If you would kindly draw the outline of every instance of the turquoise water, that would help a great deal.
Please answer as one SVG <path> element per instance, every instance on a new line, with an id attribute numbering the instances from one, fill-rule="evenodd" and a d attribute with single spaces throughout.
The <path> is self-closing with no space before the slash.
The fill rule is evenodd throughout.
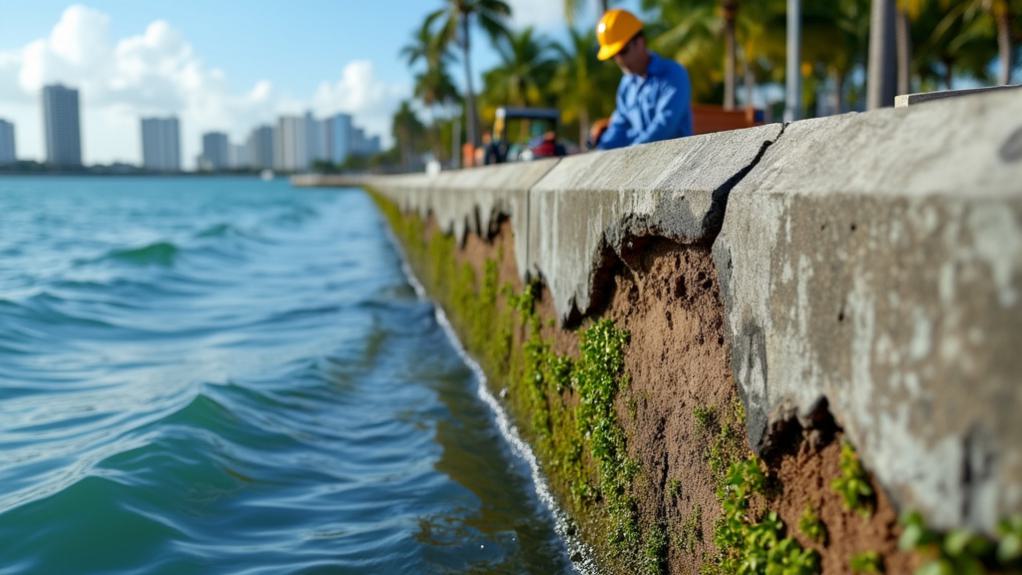
<path id="1" fill-rule="evenodd" d="M 559 573 L 572 569 L 524 464 L 513 455 L 477 391 L 477 383 L 436 320 L 432 304 L 415 296 L 371 199 L 357 190 L 301 191 L 280 180 L 178 178 L 0 178 L 0 573 Z"/>

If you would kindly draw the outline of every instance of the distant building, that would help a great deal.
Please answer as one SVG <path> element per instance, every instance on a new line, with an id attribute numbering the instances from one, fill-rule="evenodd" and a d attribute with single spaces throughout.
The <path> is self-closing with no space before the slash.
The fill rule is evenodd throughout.
<path id="1" fill-rule="evenodd" d="M 313 117 L 312 113 L 307 111 L 305 115 L 308 161 L 309 166 L 318 161 L 324 161 L 328 159 L 329 155 L 329 147 L 327 126 L 326 122 L 317 120 Z"/>
<path id="2" fill-rule="evenodd" d="M 229 143 L 227 134 L 220 132 L 209 132 L 202 135 L 202 157 L 205 161 L 200 163 L 200 170 L 204 165 L 206 169 L 216 171 L 229 168 Z"/>
<path id="3" fill-rule="evenodd" d="M 230 169 L 241 169 L 248 168 L 249 164 L 246 152 L 246 148 L 244 144 L 237 144 L 229 143 L 228 148 L 228 165 Z"/>
<path id="4" fill-rule="evenodd" d="M 309 123 L 306 117 L 300 116 L 281 116 L 278 120 L 274 141 L 275 149 L 274 167 L 279 170 L 288 171 L 303 171 L 309 168 L 310 162 L 309 146 L 310 142 L 309 131 Z"/>
<path id="5" fill-rule="evenodd" d="M 348 114 L 342 113 L 338 113 L 326 120 L 328 145 L 328 154 L 330 161 L 336 164 L 343 164 L 348 158 L 351 153 L 352 123 L 352 117 Z"/>
<path id="6" fill-rule="evenodd" d="M 12 164 L 16 162 L 16 152 L 14 130 L 14 124 L 6 120 L 0 119 L 0 165 Z"/>
<path id="7" fill-rule="evenodd" d="M 380 152 L 380 139 L 377 135 L 367 139 L 362 129 L 354 125 L 352 118 L 349 114 L 339 113 L 322 120 L 317 120 L 310 111 L 301 116 L 280 116 L 272 133 L 274 150 L 273 165 L 275 169 L 287 171 L 301 171 L 306 170 L 319 160 L 338 164 L 344 163 L 352 155 L 370 155 Z"/>
<path id="8" fill-rule="evenodd" d="M 245 144 L 245 154 L 248 166 L 257 169 L 269 169 L 274 167 L 274 128 L 268 125 L 258 126 L 252 130 Z"/>
<path id="9" fill-rule="evenodd" d="M 181 170 L 180 127 L 178 117 L 172 116 L 165 118 L 143 118 L 141 122 L 143 167 L 149 170 L 170 172 Z"/>
<path id="10" fill-rule="evenodd" d="M 380 152 L 380 140 L 379 136 L 368 137 L 362 128 L 353 127 L 351 139 L 351 155 L 360 156 L 370 156 Z"/>
<path id="11" fill-rule="evenodd" d="M 59 84 L 44 86 L 42 94 L 44 128 L 47 163 L 60 167 L 80 167 L 82 163 L 82 154 L 78 90 Z"/>

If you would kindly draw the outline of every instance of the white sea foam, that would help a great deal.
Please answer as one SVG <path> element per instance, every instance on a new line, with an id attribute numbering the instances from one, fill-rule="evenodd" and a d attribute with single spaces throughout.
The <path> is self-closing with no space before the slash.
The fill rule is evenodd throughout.
<path id="1" fill-rule="evenodd" d="M 441 306 L 435 305 L 435 317 L 459 355 L 475 376 L 478 396 L 490 409 L 497 427 L 510 448 L 511 453 L 527 468 L 535 493 L 540 512 L 547 513 L 552 518 L 556 532 L 565 545 L 565 554 L 575 571 L 581 575 L 595 575 L 597 571 L 591 550 L 571 529 L 572 522 L 568 516 L 558 505 L 540 468 L 537 458 L 529 445 L 523 439 L 498 400 L 489 390 L 486 376 L 481 367 L 464 348 Z M 401 257 L 402 270 L 419 299 L 429 299 L 428 294 L 410 266 L 404 250 L 391 231 L 386 229 L 390 240 Z"/>

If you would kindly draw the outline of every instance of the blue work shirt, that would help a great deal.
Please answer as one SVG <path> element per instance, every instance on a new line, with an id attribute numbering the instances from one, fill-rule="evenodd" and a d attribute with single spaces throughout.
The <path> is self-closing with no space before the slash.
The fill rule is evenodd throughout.
<path id="1" fill-rule="evenodd" d="M 645 77 L 626 73 L 620 81 L 616 98 L 616 108 L 611 117 L 608 127 L 598 142 L 597 149 L 610 149 L 692 135 L 691 88 L 688 73 L 682 65 L 672 60 L 665 59 L 652 52 Z"/>

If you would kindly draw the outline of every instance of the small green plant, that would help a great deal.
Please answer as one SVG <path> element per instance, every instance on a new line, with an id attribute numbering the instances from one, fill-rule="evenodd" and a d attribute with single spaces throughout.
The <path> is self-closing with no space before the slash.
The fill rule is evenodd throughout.
<path id="1" fill-rule="evenodd" d="M 713 438 L 710 444 L 706 457 L 711 471 L 714 475 L 718 476 L 725 472 L 730 466 L 734 462 L 739 459 L 741 452 L 739 435 L 734 430 L 730 424 L 725 424 L 720 427 L 718 432 Z"/>
<path id="2" fill-rule="evenodd" d="M 911 512 L 902 517 L 903 531 L 899 541 L 900 548 L 917 552 L 928 558 L 915 575 L 982 575 L 991 570 L 997 572 L 1016 573 L 1022 571 L 1022 556 L 1019 545 L 1022 540 L 1022 517 L 1014 517 L 1001 522 L 998 529 L 999 540 L 995 541 L 964 529 L 958 529 L 942 534 L 928 528 L 919 512 Z"/>
<path id="3" fill-rule="evenodd" d="M 865 471 L 853 446 L 847 442 L 842 442 L 839 465 L 840 469 L 840 475 L 832 481 L 831 486 L 833 490 L 841 496 L 846 510 L 855 511 L 867 518 L 872 514 L 874 493 Z"/>
<path id="4" fill-rule="evenodd" d="M 884 572 L 881 557 L 876 551 L 866 551 L 855 554 L 851 557 L 849 562 L 849 566 L 852 572 L 858 574 L 879 574 Z"/>
<path id="5" fill-rule="evenodd" d="M 715 426 L 716 420 L 716 414 L 713 407 L 704 405 L 697 405 L 693 411 L 693 415 L 696 422 L 696 428 L 701 433 L 705 433 L 709 431 Z"/>
<path id="6" fill-rule="evenodd" d="M 645 575 L 659 575 L 665 572 L 667 565 L 667 546 L 668 544 L 666 532 L 662 526 L 657 525 L 649 529 L 646 534 L 642 560 L 642 573 Z"/>
<path id="7" fill-rule="evenodd" d="M 731 465 L 718 488 L 717 496 L 722 505 L 723 515 L 716 527 L 714 541 L 718 548 L 719 554 L 714 564 L 703 572 L 718 574 L 757 574 L 812 575 L 818 571 L 819 557 L 813 549 L 803 549 L 793 537 L 784 535 L 784 526 L 776 512 L 770 511 L 757 520 L 749 510 L 750 497 L 762 492 L 766 483 L 766 477 L 755 457 L 751 456 Z"/>
<path id="8" fill-rule="evenodd" d="M 697 504 L 694 508 L 691 514 L 686 517 L 676 538 L 678 546 L 681 550 L 687 553 L 691 553 L 695 551 L 696 544 L 703 541 L 702 520 L 702 510 L 701 506 Z"/>
<path id="9" fill-rule="evenodd" d="M 1001 538 L 998 544 L 997 555 L 998 561 L 1005 565 L 1016 564 L 1022 561 L 1022 514 L 1008 519 L 1001 521 L 998 527 L 998 534 Z"/>
<path id="10" fill-rule="evenodd" d="M 681 494 L 681 484 L 680 480 L 676 478 L 673 478 L 668 481 L 667 487 L 667 491 L 668 497 L 672 500 L 677 499 Z"/>
<path id="11" fill-rule="evenodd" d="M 799 520 L 799 531 L 806 537 L 815 542 L 823 544 L 826 540 L 827 535 L 826 528 L 819 516 L 812 506 L 807 504 Z"/>

